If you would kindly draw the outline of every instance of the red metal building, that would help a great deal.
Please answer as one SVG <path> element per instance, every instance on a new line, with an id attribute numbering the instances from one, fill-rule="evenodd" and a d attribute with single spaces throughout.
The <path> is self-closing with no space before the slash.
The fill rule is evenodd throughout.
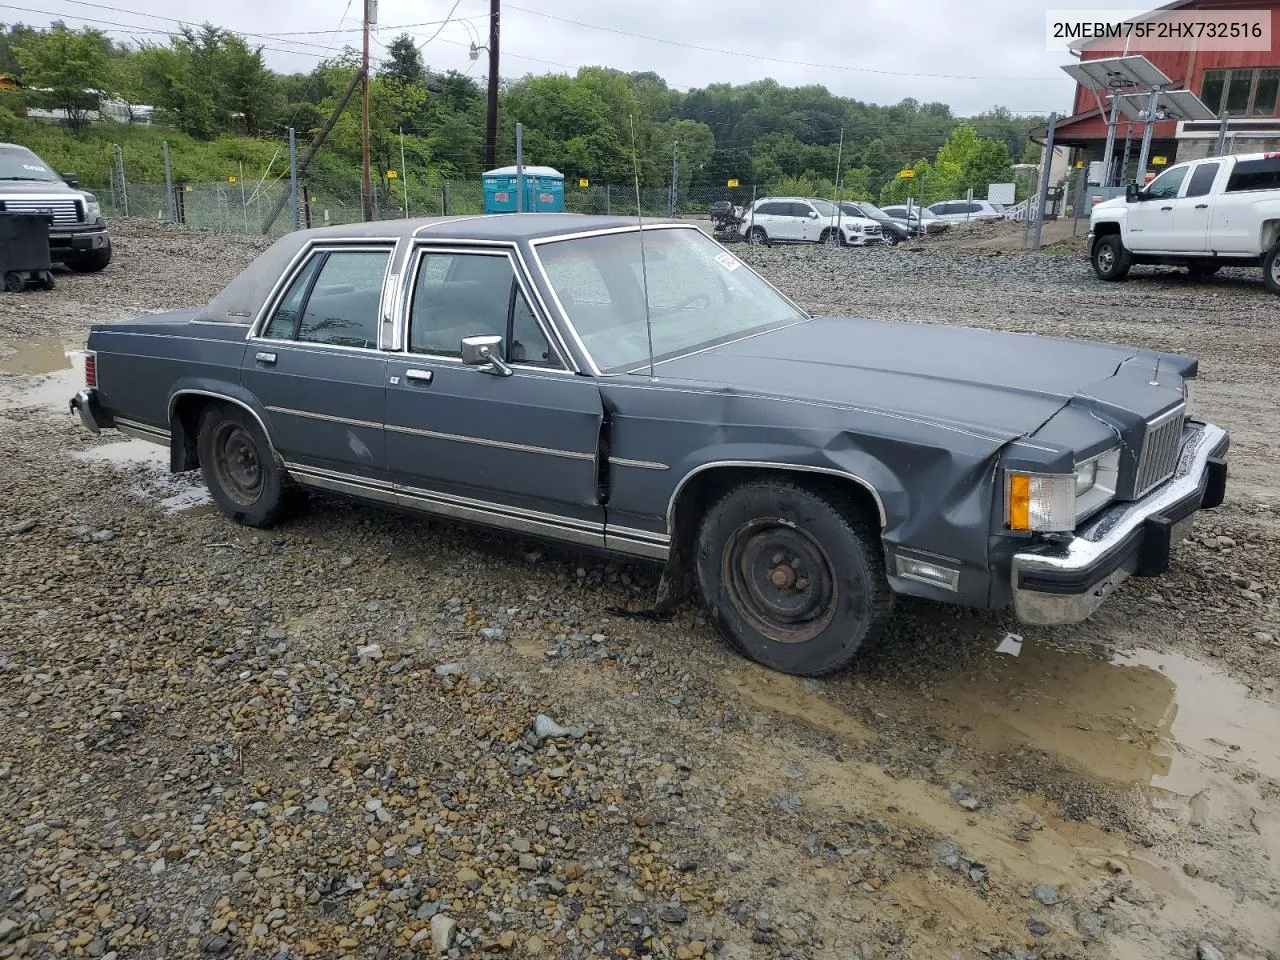
<path id="1" fill-rule="evenodd" d="M 1216 49 L 1136 50 L 1172 79 L 1174 88 L 1187 88 L 1220 118 L 1224 110 L 1230 111 L 1226 153 L 1276 149 L 1280 142 L 1280 38 L 1280 0 L 1180 0 L 1154 10 L 1153 16 L 1169 11 L 1204 11 L 1219 14 L 1233 10 L 1272 11 L 1272 34 L 1270 50 L 1222 50 Z M 1206 156 L 1213 150 L 1220 122 L 1167 120 L 1154 123 L 1147 177 L 1159 172 L 1162 162 Z M 1075 161 L 1102 161 L 1108 130 L 1093 91 L 1077 85 L 1072 115 L 1056 123 L 1055 143 L 1073 148 Z M 1143 179 L 1136 169 L 1144 127 L 1141 122 L 1129 123 L 1121 116 L 1116 128 L 1115 161 L 1117 165 L 1124 161 L 1126 138 L 1129 142 L 1128 163 L 1119 182 Z M 1113 44 L 1100 51 L 1098 43 L 1085 41 L 1074 53 L 1083 60 L 1120 56 Z M 1110 99 L 1102 92 L 1102 103 L 1110 111 Z"/>

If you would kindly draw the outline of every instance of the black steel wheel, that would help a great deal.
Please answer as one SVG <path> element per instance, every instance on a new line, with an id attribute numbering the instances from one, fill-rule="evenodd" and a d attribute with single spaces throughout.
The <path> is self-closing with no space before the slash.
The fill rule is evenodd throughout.
<path id="1" fill-rule="evenodd" d="M 835 581 L 833 565 L 822 546 L 812 536 L 789 521 L 778 517 L 766 517 L 747 521 L 732 532 L 723 550 L 721 577 L 728 597 L 755 629 L 780 643 L 803 643 L 819 635 L 834 615 L 839 588 Z"/>
<path id="2" fill-rule="evenodd" d="M 696 541 L 694 572 L 702 597 L 719 632 L 740 654 L 784 673 L 813 676 L 832 672 L 847 666 L 863 643 L 881 629 L 893 606 L 877 524 L 855 501 L 835 493 L 815 490 L 787 478 L 752 480 L 732 488 L 714 504 L 703 519 Z"/>
<path id="3" fill-rule="evenodd" d="M 205 483 L 219 509 L 230 518 L 246 526 L 265 527 L 274 524 L 297 500 L 296 490 L 276 461 L 269 442 L 257 420 L 245 408 L 225 403 L 213 403 L 206 408 L 201 416 L 197 441 L 200 464 Z"/>

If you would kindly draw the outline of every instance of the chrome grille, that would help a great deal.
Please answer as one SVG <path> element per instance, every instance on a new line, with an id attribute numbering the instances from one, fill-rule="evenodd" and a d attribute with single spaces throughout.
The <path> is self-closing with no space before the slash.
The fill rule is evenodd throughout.
<path id="1" fill-rule="evenodd" d="M 1148 422 L 1139 459 L 1135 481 L 1135 498 L 1143 496 L 1156 486 L 1168 479 L 1174 472 L 1178 462 L 1186 409 L 1185 405 L 1181 405 Z"/>
<path id="2" fill-rule="evenodd" d="M 868 225 L 866 228 L 866 233 L 869 235 L 878 235 L 882 232 L 880 225 Z"/>
<path id="3" fill-rule="evenodd" d="M 3 201 L 4 211 L 14 213 L 31 213 L 52 212 L 54 224 L 75 224 L 80 222 L 78 205 L 75 199 L 62 199 L 7 198 Z"/>

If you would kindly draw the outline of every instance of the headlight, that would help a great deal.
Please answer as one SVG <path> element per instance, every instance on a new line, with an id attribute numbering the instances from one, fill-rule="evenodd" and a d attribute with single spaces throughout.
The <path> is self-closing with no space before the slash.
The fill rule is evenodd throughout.
<path id="1" fill-rule="evenodd" d="M 1007 520 L 1010 530 L 1042 532 L 1068 531 L 1075 527 L 1075 486 L 1076 478 L 1074 474 L 1045 474 L 1010 471 L 1007 476 Z"/>
<path id="2" fill-rule="evenodd" d="M 94 194 L 86 193 L 83 196 L 86 206 L 86 219 L 91 222 L 101 218 L 102 214 L 100 203 Z"/>
<path id="3" fill-rule="evenodd" d="M 1082 518 L 1110 502 L 1116 494 L 1121 448 L 1117 447 L 1078 463 L 1073 474 L 1050 474 L 1015 471 L 1007 472 L 1007 524 L 1010 530 L 1033 532 L 1059 532 L 1072 530 Z"/>

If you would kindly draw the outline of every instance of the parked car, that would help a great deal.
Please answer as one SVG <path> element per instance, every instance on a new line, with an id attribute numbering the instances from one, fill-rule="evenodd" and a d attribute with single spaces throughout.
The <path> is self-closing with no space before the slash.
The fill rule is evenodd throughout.
<path id="1" fill-rule="evenodd" d="M 975 199 L 971 201 L 961 199 L 957 200 L 941 201 L 930 205 L 929 210 L 942 220 L 949 222 L 968 222 L 1004 219 L 1004 214 L 1001 208 L 988 201 Z"/>
<path id="2" fill-rule="evenodd" d="M 1280 152 L 1230 155 L 1183 163 L 1168 168 L 1144 187 L 1129 183 L 1125 194 L 1092 207 L 1087 248 L 1095 273 L 1101 280 L 1122 280 L 1136 263 L 1184 266 L 1195 276 L 1210 276 L 1224 265 L 1261 267 L 1265 284 L 1272 293 L 1280 293 Z"/>
<path id="3" fill-rule="evenodd" d="M 74 175 L 59 176 L 46 162 L 25 146 L 0 142 L 0 209 L 15 213 L 45 213 L 52 217 L 49 238 L 52 259 L 75 271 L 84 272 L 100 271 L 110 263 L 112 252 L 110 238 L 97 197 L 91 192 L 79 190 Z"/>
<path id="4" fill-rule="evenodd" d="M 885 242 L 890 245 L 895 245 L 912 237 L 912 230 L 907 221 L 892 217 L 876 206 L 867 202 L 841 201 L 840 206 L 845 216 L 853 216 L 871 220 L 879 225 Z"/>
<path id="5" fill-rule="evenodd" d="M 881 243 L 884 239 L 878 224 L 864 218 L 845 218 L 840 216 L 834 204 L 820 198 L 777 197 L 758 199 L 747 211 L 741 229 L 748 242 L 755 244 L 780 242 L 785 243 L 808 242 L 863 246 Z"/>
<path id="6" fill-rule="evenodd" d="M 950 228 L 950 223 L 941 219 L 928 208 L 913 204 L 908 215 L 907 205 L 893 205 L 883 208 L 884 212 L 894 218 L 906 221 L 911 227 L 915 236 L 935 234 L 944 232 Z"/>
<path id="7" fill-rule="evenodd" d="M 1224 500 L 1228 434 L 1188 410 L 1187 383 L 1198 372 L 1195 358 L 1145 349 L 942 325 L 809 315 L 693 223 L 550 213 L 372 222 L 291 232 L 274 243 L 204 307 L 93 325 L 87 339 L 86 384 L 69 402 L 89 431 L 113 429 L 167 446 L 172 472 L 200 470 L 219 510 L 238 524 L 267 528 L 284 518 L 307 488 L 663 564 L 655 610 L 668 610 L 696 585 L 718 630 L 742 654 L 780 671 L 811 676 L 839 669 L 887 621 L 897 594 L 981 608 L 1008 606 L 1025 622 L 1054 625 L 1086 619 L 1126 577 L 1161 575 L 1196 513 Z M 405 528 L 405 538 L 430 536 L 426 529 Z"/>

